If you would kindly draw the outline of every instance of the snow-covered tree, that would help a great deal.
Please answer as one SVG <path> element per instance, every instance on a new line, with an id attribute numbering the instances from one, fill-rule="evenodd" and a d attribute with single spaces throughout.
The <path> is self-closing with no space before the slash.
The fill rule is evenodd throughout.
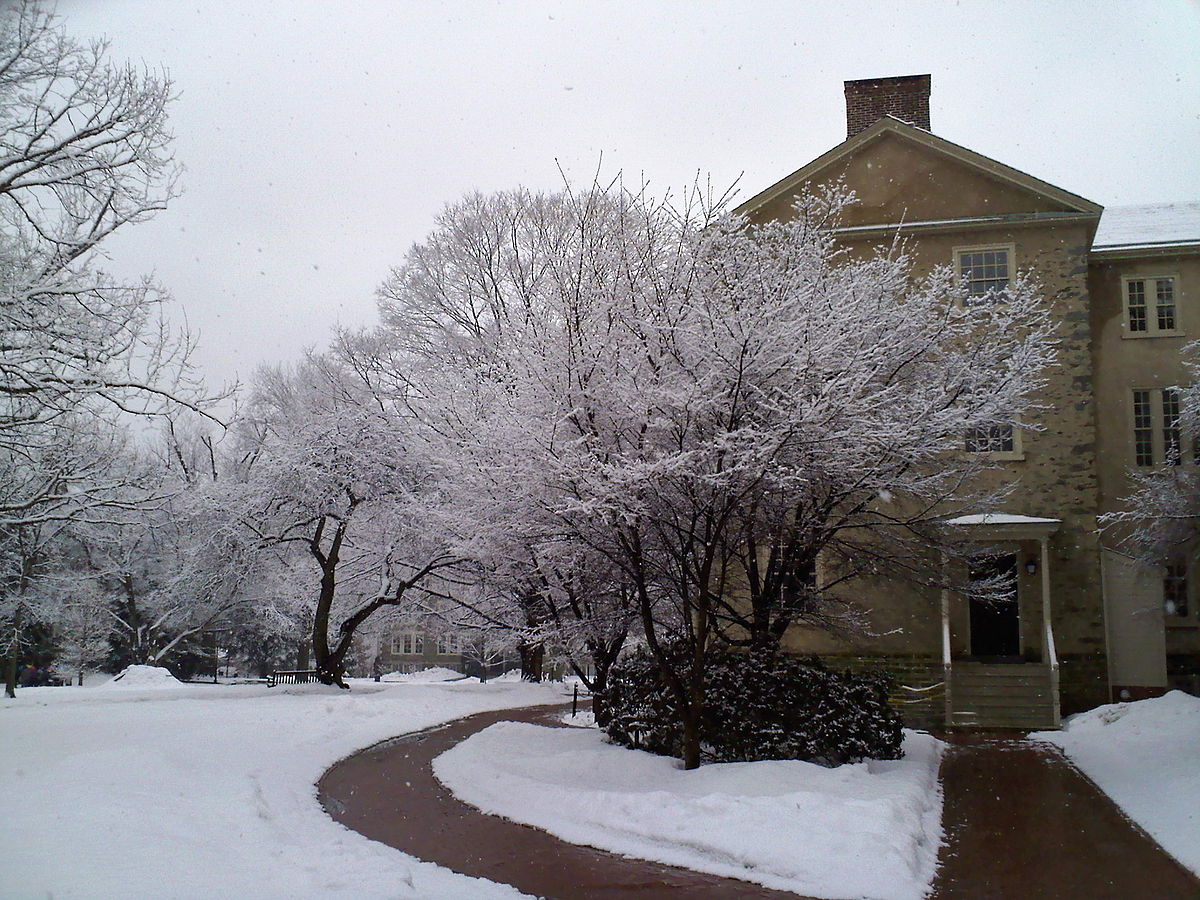
<path id="1" fill-rule="evenodd" d="M 248 409 L 243 434 L 249 468 L 242 521 L 263 546 L 289 547 L 308 559 L 308 582 L 298 588 L 309 607 L 314 665 L 322 682 L 344 686 L 342 676 L 358 628 L 378 613 L 409 606 L 434 589 L 435 578 L 457 562 L 427 518 L 429 496 L 436 488 L 411 431 L 412 421 L 407 414 L 370 389 L 367 372 L 334 353 L 312 354 L 295 367 L 262 370 Z"/>
<path id="2" fill-rule="evenodd" d="M 0 18 L 0 336 L 0 398 L 6 405 L 0 417 L 0 447 L 23 448 L 25 432 L 86 408 L 154 411 L 168 395 L 177 400 L 196 387 L 186 364 L 190 347 L 186 336 L 172 335 L 160 315 L 167 295 L 149 281 L 123 285 L 97 268 L 102 242 L 120 228 L 152 217 L 174 195 L 177 169 L 172 159 L 166 113 L 172 88 L 165 76 L 106 63 L 104 41 L 83 45 L 68 36 L 37 3 L 10 4 Z"/>
<path id="3" fill-rule="evenodd" d="M 751 227 L 696 190 L 674 205 L 614 186 L 542 197 L 523 192 L 471 198 L 447 210 L 430 239 L 416 247 L 382 290 L 382 313 L 399 346 L 427 360 L 426 380 L 444 412 L 438 421 L 475 470 L 492 473 L 490 490 L 509 500 L 515 523 L 535 521 L 534 546 L 575 548 L 602 555 L 615 573 L 614 586 L 633 595 L 648 647 L 658 660 L 682 720 L 685 766 L 698 765 L 705 650 L 714 643 L 775 641 L 792 622 L 846 624 L 834 588 L 859 575 L 887 570 L 919 577 L 939 534 L 933 521 L 979 497 L 974 477 L 987 463 L 982 454 L 963 454 L 965 434 L 1014 422 L 1031 405 L 1052 350 L 1051 325 L 1034 285 L 1021 278 L 989 304 L 970 304 L 949 270 L 914 279 L 910 261 L 897 251 L 857 258 L 838 249 L 833 232 L 847 196 L 802 197 L 790 221 Z"/>
<path id="4" fill-rule="evenodd" d="M 102 596 L 76 594 L 55 604 L 51 622 L 59 663 L 76 675 L 78 685 L 82 686 L 85 669 L 104 661 L 110 650 L 110 639 L 113 629 L 112 616 Z"/>
<path id="5" fill-rule="evenodd" d="M 82 44 L 66 35 L 50 13 L 34 2 L 7 3 L 0 13 L 0 544 L 25 548 L 74 521 L 93 524 L 106 518 L 105 508 L 125 510 L 139 492 L 126 475 L 110 465 L 121 416 L 160 413 L 170 406 L 202 407 L 201 390 L 189 362 L 191 339 L 168 328 L 163 313 L 167 294 L 149 280 L 125 284 L 102 271 L 103 242 L 117 230 L 153 216 L 174 195 L 177 170 L 171 156 L 166 114 L 172 88 L 163 75 L 107 64 L 105 43 Z M 36 587 L 19 553 L 0 553 L 0 614 L 10 651 L 20 642 L 21 620 L 31 608 L 18 598 Z"/>

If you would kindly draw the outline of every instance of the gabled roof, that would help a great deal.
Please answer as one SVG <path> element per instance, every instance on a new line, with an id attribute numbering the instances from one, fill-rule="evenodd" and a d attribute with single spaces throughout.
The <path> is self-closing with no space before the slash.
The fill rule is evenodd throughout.
<path id="1" fill-rule="evenodd" d="M 1077 213 L 1096 216 L 1104 209 L 1100 205 L 949 141 L 891 116 L 884 116 L 867 129 L 848 139 L 737 207 L 736 213 L 747 214 L 785 194 L 796 192 L 802 185 L 824 170 L 885 135 L 892 135 L 925 147 L 1000 181 L 1014 185 Z"/>

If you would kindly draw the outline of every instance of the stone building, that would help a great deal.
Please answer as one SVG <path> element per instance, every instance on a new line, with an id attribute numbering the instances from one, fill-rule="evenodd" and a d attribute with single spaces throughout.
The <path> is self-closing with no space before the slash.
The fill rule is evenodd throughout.
<path id="1" fill-rule="evenodd" d="M 1185 379 L 1181 348 L 1200 336 L 1200 202 L 1112 210 L 937 136 L 929 128 L 930 75 L 846 82 L 847 140 L 748 200 L 738 210 L 754 222 L 788 217 L 797 192 L 842 181 L 857 194 L 837 233 L 848 248 L 864 253 L 904 237 L 920 271 L 951 264 L 975 294 L 1003 286 L 1018 271 L 1032 270 L 1042 284 L 1058 325 L 1059 357 L 1042 400 L 1048 406 L 1037 430 L 1003 429 L 994 434 L 964 436 L 964 452 L 987 452 L 1003 465 L 998 476 L 1016 485 L 1002 509 L 980 510 L 953 523 L 972 540 L 1002 554 L 990 563 L 1014 574 L 1015 594 L 1010 603 L 983 605 L 949 590 L 934 593 L 880 584 L 872 612 L 873 638 L 851 645 L 811 629 L 793 628 L 787 639 L 792 648 L 853 664 L 882 661 L 901 676 L 913 721 L 978 726 L 1054 727 L 1065 714 L 1114 700 L 1150 696 L 1174 685 L 1196 691 L 1200 669 L 1200 618 L 1194 582 L 1182 560 L 1160 571 L 1138 566 L 1121 553 L 1116 539 L 1097 530 L 1097 516 L 1120 507 L 1130 488 L 1128 470 L 1158 466 L 1173 456 L 1191 464 L 1194 447 L 1179 447 L 1177 386 Z"/>

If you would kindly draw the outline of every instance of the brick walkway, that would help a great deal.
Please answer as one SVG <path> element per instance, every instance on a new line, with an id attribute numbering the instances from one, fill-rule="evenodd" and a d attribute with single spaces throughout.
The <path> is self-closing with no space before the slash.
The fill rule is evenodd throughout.
<path id="1" fill-rule="evenodd" d="M 794 894 L 770 890 L 748 883 L 620 856 L 561 841 L 546 832 L 499 817 L 484 814 L 458 800 L 433 777 L 431 760 L 472 734 L 498 721 L 525 721 L 549 724 L 547 706 L 476 714 L 441 727 L 376 745 L 333 766 L 317 784 L 321 801 L 332 817 L 355 831 L 424 860 L 432 861 L 461 873 L 512 885 L 527 894 L 559 900 L 672 897 L 717 900 L 797 900 Z"/>
<path id="2" fill-rule="evenodd" d="M 1053 747 L 1008 739 L 955 735 L 943 761 L 941 774 L 945 795 L 943 822 L 947 843 L 942 850 L 932 900 L 987 900 L 991 898 L 1044 900 L 1199 900 L 1200 881 L 1165 853 Z"/>
<path id="3" fill-rule="evenodd" d="M 931 900 L 1200 900 L 1200 882 L 1165 854 L 1053 748 L 1016 741 L 975 736 L 953 736 L 943 766 L 946 843 Z M 545 832 L 480 812 L 458 801 L 432 776 L 431 759 L 477 731 L 501 720 L 546 722 L 547 707 L 481 713 L 432 730 L 382 743 L 333 766 L 317 784 L 323 805 L 336 820 L 371 838 L 462 873 L 509 884 L 530 895 L 563 900 L 630 897 L 795 900 L 796 896 L 737 881 L 619 856 L 561 841 Z"/>

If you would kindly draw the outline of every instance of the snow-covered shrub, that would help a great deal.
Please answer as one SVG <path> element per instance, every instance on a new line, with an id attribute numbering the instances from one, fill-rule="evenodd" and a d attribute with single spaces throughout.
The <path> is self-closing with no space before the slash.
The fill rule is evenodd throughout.
<path id="1" fill-rule="evenodd" d="M 886 673 L 866 674 L 829 670 L 816 658 L 806 659 L 774 651 L 711 650 L 704 665 L 703 758 L 710 763 L 772 759 L 799 759 L 835 765 L 867 758 L 894 759 L 901 757 L 901 719 L 888 703 L 890 680 Z M 613 671 L 605 698 L 606 721 L 601 724 L 614 742 L 666 755 L 679 755 L 683 737 L 670 692 L 662 682 L 657 665 L 647 652 L 627 656 Z"/>

